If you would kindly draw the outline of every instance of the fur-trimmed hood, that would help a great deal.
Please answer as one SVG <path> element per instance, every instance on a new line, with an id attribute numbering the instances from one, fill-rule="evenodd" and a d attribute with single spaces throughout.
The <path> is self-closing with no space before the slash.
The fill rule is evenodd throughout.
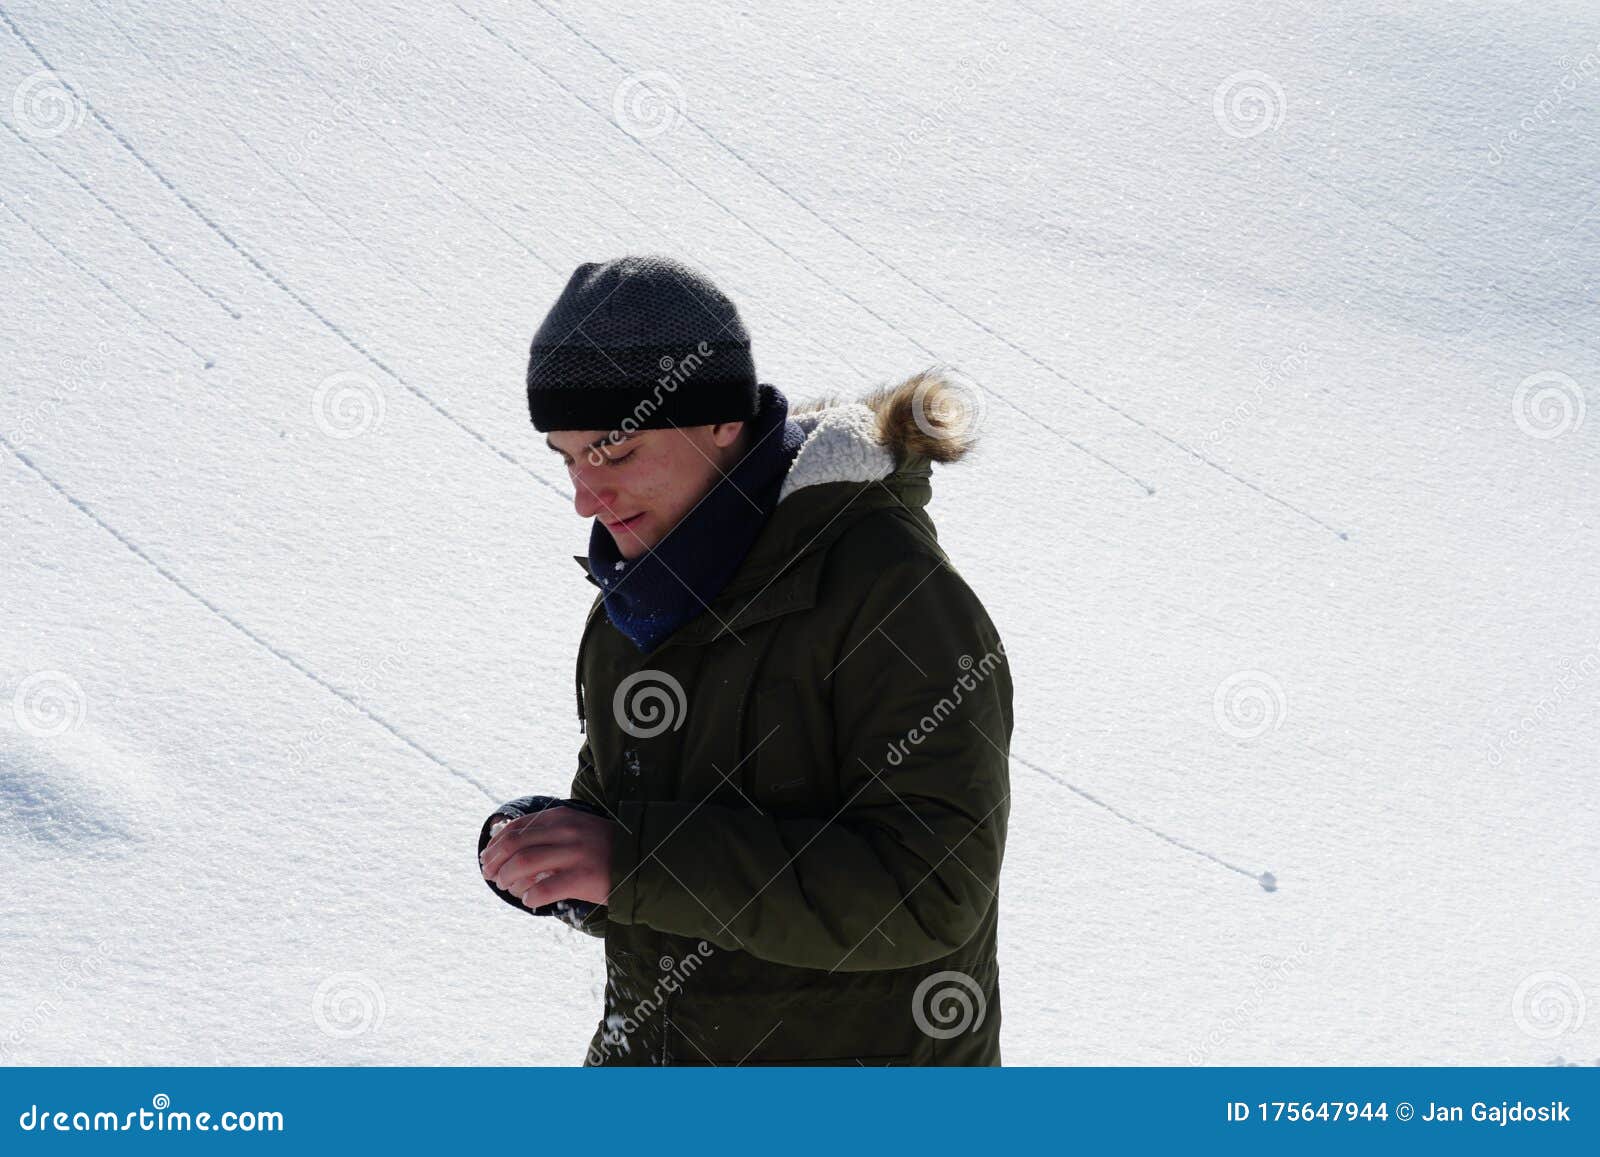
<path id="1" fill-rule="evenodd" d="M 893 384 L 882 386 L 855 402 L 826 397 L 791 409 L 790 417 L 805 433 L 805 439 L 789 470 L 779 494 L 780 503 L 797 489 L 829 482 L 846 481 L 864 483 L 885 478 L 900 469 L 926 461 L 953 463 L 966 455 L 975 443 L 982 398 L 975 384 L 950 371 L 933 366 Z"/>

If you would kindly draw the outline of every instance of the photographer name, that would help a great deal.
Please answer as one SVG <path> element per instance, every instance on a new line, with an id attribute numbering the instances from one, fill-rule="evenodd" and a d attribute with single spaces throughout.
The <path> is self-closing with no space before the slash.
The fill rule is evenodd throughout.
<path id="1" fill-rule="evenodd" d="M 1570 1110 L 1563 1100 L 1543 1105 L 1533 1105 L 1517 1101 L 1493 1105 L 1483 1102 L 1474 1102 L 1465 1111 L 1472 1121 L 1493 1123 L 1502 1126 L 1515 1123 L 1570 1122 Z M 1446 1105 L 1429 1102 L 1425 1110 L 1416 1116 L 1416 1120 L 1423 1123 L 1461 1122 L 1465 1119 L 1463 1107 L 1459 1105 Z"/>

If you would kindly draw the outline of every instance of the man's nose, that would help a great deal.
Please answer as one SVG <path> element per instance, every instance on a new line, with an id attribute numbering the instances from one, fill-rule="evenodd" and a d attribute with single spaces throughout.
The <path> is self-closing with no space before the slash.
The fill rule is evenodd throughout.
<path id="1" fill-rule="evenodd" d="M 589 471 L 580 466 L 572 471 L 572 479 L 574 487 L 574 501 L 576 512 L 581 518 L 591 518 L 613 506 L 615 497 L 614 489 L 596 481 L 591 476 Z"/>

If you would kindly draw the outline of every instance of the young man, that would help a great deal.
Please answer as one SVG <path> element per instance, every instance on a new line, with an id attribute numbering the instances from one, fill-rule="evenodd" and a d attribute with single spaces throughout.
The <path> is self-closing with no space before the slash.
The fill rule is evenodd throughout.
<path id="1" fill-rule="evenodd" d="M 532 421 L 569 470 L 578 515 L 593 519 L 588 555 L 576 558 L 598 590 L 578 648 L 576 697 L 585 740 L 568 801 L 534 796 L 506 804 L 486 821 L 479 842 L 484 879 L 509 903 L 564 918 L 604 940 L 608 980 L 604 1011 L 585 1064 L 1000 1064 L 996 898 L 1008 815 L 1012 685 L 1001 641 L 983 606 L 944 556 L 927 513 L 932 461 L 955 462 L 971 445 L 971 399 L 946 375 L 924 372 L 857 402 L 790 413 L 784 395 L 757 380 L 737 309 L 705 278 L 669 258 L 628 257 L 579 267 L 534 337 L 527 382 Z"/>

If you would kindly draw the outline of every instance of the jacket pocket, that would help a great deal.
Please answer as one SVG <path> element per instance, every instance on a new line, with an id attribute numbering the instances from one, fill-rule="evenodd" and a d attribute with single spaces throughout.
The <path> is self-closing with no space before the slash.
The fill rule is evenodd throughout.
<path id="1" fill-rule="evenodd" d="M 762 807 L 821 806 L 835 795 L 835 780 L 827 768 L 827 709 L 825 694 L 792 677 L 763 683 L 753 696 L 747 741 L 754 753 L 747 761 L 742 784 L 751 801 Z"/>

